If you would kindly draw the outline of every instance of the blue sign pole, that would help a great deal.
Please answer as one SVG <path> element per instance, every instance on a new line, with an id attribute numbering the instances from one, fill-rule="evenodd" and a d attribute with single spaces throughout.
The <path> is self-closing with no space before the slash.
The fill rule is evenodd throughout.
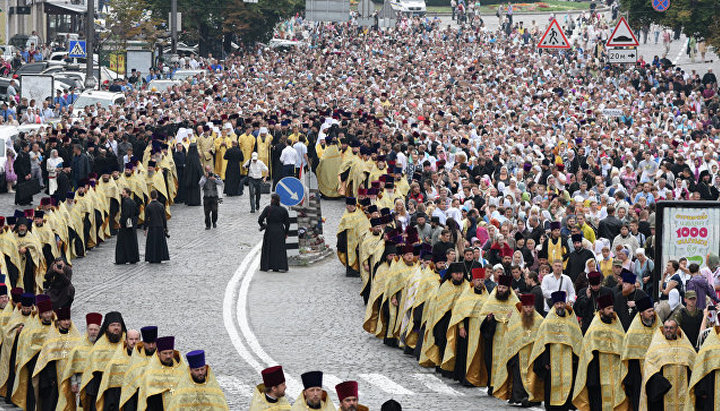
<path id="1" fill-rule="evenodd" d="M 281 204 L 290 207 L 295 206 L 301 203 L 305 195 L 305 189 L 301 181 L 294 177 L 285 177 L 278 182 L 275 191 L 280 197 Z"/>

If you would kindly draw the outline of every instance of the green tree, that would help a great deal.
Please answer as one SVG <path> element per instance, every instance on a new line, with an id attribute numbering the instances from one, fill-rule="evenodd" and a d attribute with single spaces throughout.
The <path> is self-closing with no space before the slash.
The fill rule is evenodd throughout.
<path id="1" fill-rule="evenodd" d="M 621 0 L 621 9 L 627 14 L 630 25 L 635 29 L 654 23 L 669 27 L 673 29 L 681 29 L 686 36 L 694 36 L 700 40 L 706 40 L 709 44 L 714 45 L 716 49 L 720 50 L 720 35 L 717 31 L 720 27 L 720 0 L 670 0 L 670 7 L 664 12 L 657 12 L 652 7 L 652 0 Z"/>
<path id="2" fill-rule="evenodd" d="M 199 43 L 200 55 L 206 55 L 210 53 L 220 53 L 220 46 L 224 44 L 227 52 L 231 40 L 240 43 L 250 44 L 256 41 L 267 40 L 271 35 L 276 24 L 285 19 L 304 9 L 304 0 L 260 0 L 256 3 L 245 3 L 241 0 L 203 0 L 201 8 L 196 0 L 178 0 L 178 10 L 182 15 L 182 31 L 179 35 L 181 39 L 189 43 Z M 167 16 L 170 9 L 170 0 L 147 0 L 155 16 Z"/>

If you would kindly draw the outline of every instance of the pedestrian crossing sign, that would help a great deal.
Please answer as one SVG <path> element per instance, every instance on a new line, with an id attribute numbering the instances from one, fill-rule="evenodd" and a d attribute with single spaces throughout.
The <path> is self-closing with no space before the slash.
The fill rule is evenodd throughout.
<path id="1" fill-rule="evenodd" d="M 79 40 L 77 41 L 70 41 L 70 47 L 69 58 L 87 58 L 86 47 L 86 42 L 83 40 Z"/>
<path id="2" fill-rule="evenodd" d="M 571 46 L 557 20 L 553 18 L 550 24 L 541 39 L 537 47 L 539 48 L 554 49 L 570 49 Z"/>

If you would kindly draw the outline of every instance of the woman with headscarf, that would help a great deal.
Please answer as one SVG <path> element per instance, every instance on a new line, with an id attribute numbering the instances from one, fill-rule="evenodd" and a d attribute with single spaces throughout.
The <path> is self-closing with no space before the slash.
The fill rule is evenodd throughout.
<path id="1" fill-rule="evenodd" d="M 182 180 L 182 184 L 185 189 L 185 204 L 189 206 L 199 206 L 201 203 L 201 195 L 199 182 L 204 173 L 203 168 L 200 162 L 200 158 L 198 148 L 196 143 L 192 143 L 189 147 L 185 161 L 184 175 Z"/>

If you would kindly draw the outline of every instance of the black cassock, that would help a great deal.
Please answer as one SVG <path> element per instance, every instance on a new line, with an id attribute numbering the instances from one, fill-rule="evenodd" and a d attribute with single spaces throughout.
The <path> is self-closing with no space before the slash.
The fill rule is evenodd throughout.
<path id="1" fill-rule="evenodd" d="M 118 231 L 115 253 L 115 264 L 136 263 L 140 260 L 139 255 L 139 249 L 136 231 L 139 210 L 134 200 L 129 197 L 124 197 L 121 204 L 120 227 Z"/>
<path id="2" fill-rule="evenodd" d="M 458 333 L 456 341 L 455 366 L 452 377 L 457 381 L 464 385 L 471 385 L 466 379 L 467 356 L 468 350 L 468 338 L 462 338 Z M 469 318 L 465 318 L 462 322 L 465 330 L 469 330 Z"/>
<path id="3" fill-rule="evenodd" d="M 227 165 L 225 175 L 225 186 L 224 191 L 227 196 L 239 196 L 241 180 L 241 165 L 244 160 L 243 154 L 240 148 L 236 146 L 234 146 L 228 149 L 224 155 L 224 159 L 227 160 Z"/>
<path id="4" fill-rule="evenodd" d="M 57 179 L 57 188 L 55 193 L 57 197 L 59 202 L 65 201 L 68 192 L 72 190 L 72 186 L 69 178 L 66 172 L 58 171 L 56 179 Z"/>
<path id="5" fill-rule="evenodd" d="M 265 208 L 257 220 L 260 226 L 265 228 L 263 240 L 260 271 L 277 270 L 288 270 L 288 265 L 286 245 L 285 240 L 289 230 L 289 226 L 290 222 L 288 212 L 284 207 L 275 205 L 270 205 Z"/>
<path id="6" fill-rule="evenodd" d="M 55 410 L 57 405 L 59 393 L 58 389 L 57 380 L 56 361 L 50 361 L 40 372 L 38 376 L 39 410 L 44 411 L 48 411 Z"/>
<path id="7" fill-rule="evenodd" d="M 195 143 L 190 144 L 186 158 L 185 167 L 183 173 L 183 179 L 180 181 L 184 188 L 185 200 L 185 204 L 189 206 L 199 206 L 201 203 L 201 194 L 199 182 L 204 173 L 200 160 L 197 145 Z"/>
<path id="8" fill-rule="evenodd" d="M 145 208 L 145 223 L 147 228 L 145 257 L 145 261 L 152 263 L 159 263 L 170 259 L 167 245 L 166 236 L 167 224 L 165 212 L 165 208 L 161 203 L 156 200 L 152 200 Z"/>
<path id="9" fill-rule="evenodd" d="M 17 177 L 15 200 L 15 205 L 31 205 L 33 195 L 39 192 L 39 184 L 37 180 L 31 179 L 25 180 L 26 176 L 31 173 L 31 165 L 29 155 L 22 149 L 18 154 L 13 164 Z"/>
<path id="10" fill-rule="evenodd" d="M 186 159 L 186 153 L 183 147 L 183 150 L 173 152 L 173 159 L 176 166 L 177 177 L 178 181 L 178 190 L 175 197 L 174 202 L 177 203 L 185 203 L 185 187 L 183 183 L 184 181 L 184 174 Z"/>
<path id="11" fill-rule="evenodd" d="M 492 388 L 491 384 L 492 372 L 493 350 L 493 341 L 497 326 L 497 321 L 492 317 L 490 318 L 485 318 L 481 324 L 480 330 L 485 344 L 484 347 L 484 357 L 483 359 L 485 363 L 488 376 L 488 395 L 492 394 Z"/>
<path id="12" fill-rule="evenodd" d="M 435 339 L 435 344 L 438 348 L 440 353 L 444 353 L 447 343 L 447 332 L 452 313 L 451 310 L 448 310 L 437 323 L 434 327 L 432 331 Z M 453 373 L 453 372 L 446 371 L 439 367 L 436 367 L 436 370 L 439 370 L 441 374 L 445 377 L 451 378 Z M 457 362 L 457 356 L 456 359 Z"/>
<path id="13" fill-rule="evenodd" d="M 628 371 L 626 376 L 623 381 L 624 389 L 629 402 L 633 410 L 638 410 L 640 398 L 642 381 L 642 375 L 638 359 L 631 359 L 628 363 Z"/>
<path id="14" fill-rule="evenodd" d="M 9 256 L 4 256 L 5 264 L 7 268 L 10 283 L 12 287 L 16 287 L 19 279 L 19 269 L 12 261 Z"/>
<path id="15" fill-rule="evenodd" d="M 716 396 L 714 391 L 716 374 L 719 370 L 715 370 L 710 372 L 697 383 L 694 388 L 696 401 L 695 402 L 695 410 L 702 411 L 715 411 L 715 400 Z"/>
<path id="16" fill-rule="evenodd" d="M 550 355 L 550 344 L 547 344 L 543 353 L 533 362 L 533 372 L 544 381 L 544 395 L 545 409 L 549 411 L 558 411 L 569 410 L 572 406 L 572 394 L 574 390 L 575 376 L 577 372 L 578 357 L 574 354 L 572 355 L 573 367 L 573 379 L 566 403 L 561 406 L 550 406 L 551 386 L 551 379 L 552 367 Z"/>

